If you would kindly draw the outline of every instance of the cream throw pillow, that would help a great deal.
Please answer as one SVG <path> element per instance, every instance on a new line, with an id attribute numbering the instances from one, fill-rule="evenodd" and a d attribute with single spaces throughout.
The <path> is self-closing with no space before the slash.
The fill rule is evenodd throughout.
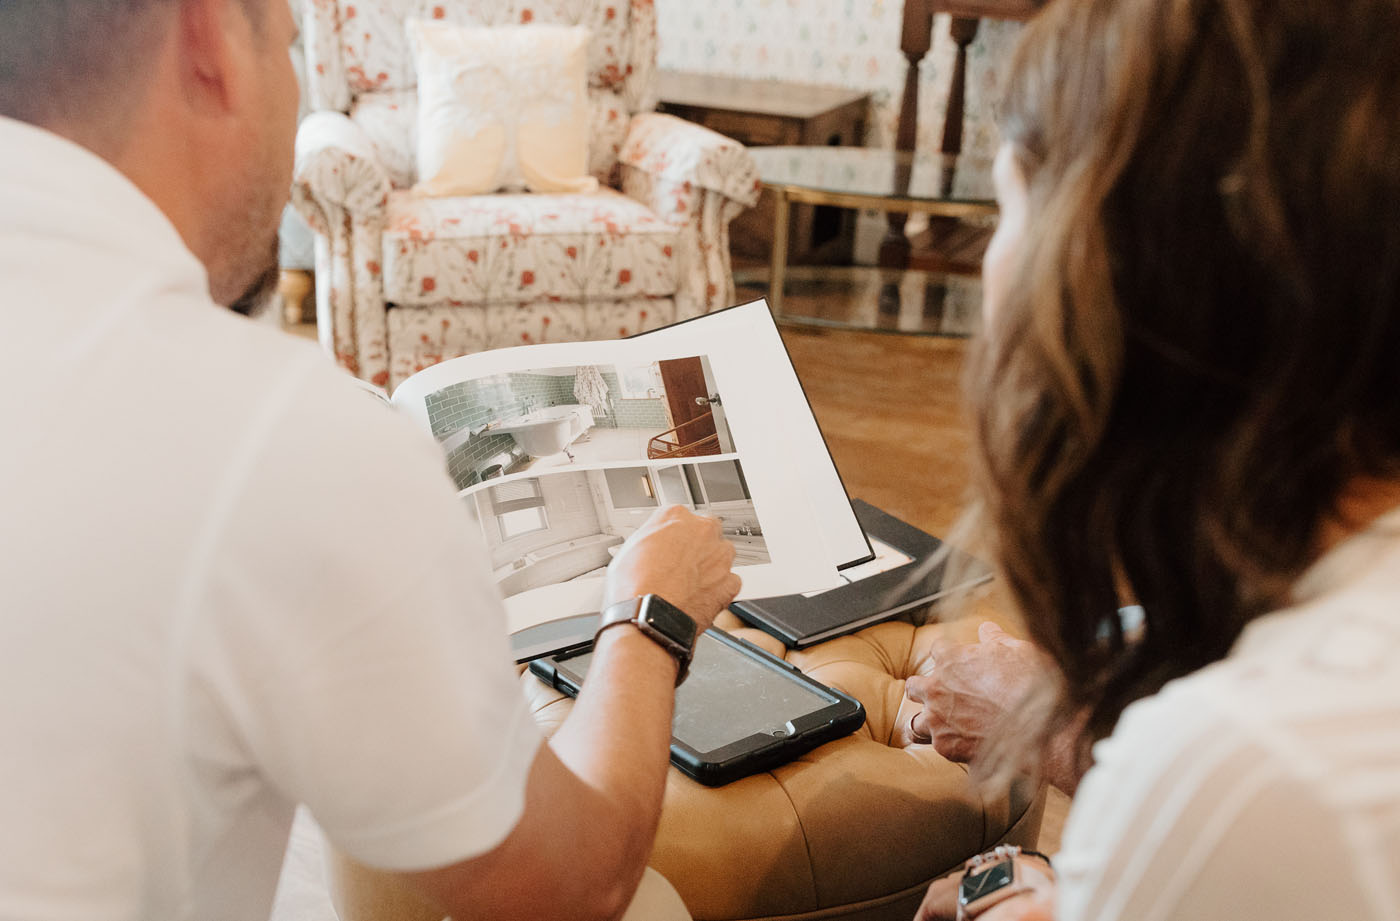
<path id="1" fill-rule="evenodd" d="M 590 114 L 587 81 L 589 29 L 551 25 L 464 27 L 433 21 L 410 20 L 405 26 L 413 49 L 418 79 L 418 176 L 415 193 L 426 196 L 474 195 L 502 190 L 545 192 L 592 192 L 599 184 L 588 172 Z"/>

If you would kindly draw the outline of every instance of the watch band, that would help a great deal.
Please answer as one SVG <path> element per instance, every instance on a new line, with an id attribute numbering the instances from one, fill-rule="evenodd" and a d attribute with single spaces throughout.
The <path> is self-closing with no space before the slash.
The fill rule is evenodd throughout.
<path id="1" fill-rule="evenodd" d="M 1053 862 L 1050 856 L 1037 850 L 1021 847 L 1017 845 L 1000 845 L 988 851 L 974 856 L 964 862 L 964 870 L 974 870 L 983 864 L 1020 855 L 1037 858 L 1042 861 L 1053 870 Z"/>
<path id="2" fill-rule="evenodd" d="M 612 604 L 602 612 L 598 629 L 595 633 L 595 644 L 604 631 L 621 624 L 632 624 L 641 633 L 671 654 L 678 664 L 676 687 L 685 680 L 692 657 L 698 626 L 684 611 L 655 594 L 648 594 Z"/>

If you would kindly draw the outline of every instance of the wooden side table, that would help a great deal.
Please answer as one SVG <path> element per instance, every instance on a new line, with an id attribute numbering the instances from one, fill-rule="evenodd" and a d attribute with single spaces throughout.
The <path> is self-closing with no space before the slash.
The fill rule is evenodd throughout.
<path id="1" fill-rule="evenodd" d="M 658 74 L 659 110 L 705 126 L 751 147 L 776 145 L 860 147 L 864 141 L 869 108 L 869 93 L 839 87 L 663 70 Z M 792 263 L 849 261 L 854 240 L 855 215 L 841 209 L 799 204 L 790 217 L 789 258 Z M 775 206 L 772 194 L 766 192 L 757 207 L 740 216 L 730 225 L 731 249 L 736 255 L 766 259 L 771 251 Z"/>

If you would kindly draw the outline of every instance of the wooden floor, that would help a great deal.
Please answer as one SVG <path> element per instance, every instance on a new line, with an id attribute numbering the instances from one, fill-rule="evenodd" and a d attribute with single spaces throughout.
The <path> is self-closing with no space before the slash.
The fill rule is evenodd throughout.
<path id="1" fill-rule="evenodd" d="M 794 327 L 783 327 L 782 335 L 848 492 L 936 534 L 946 533 L 964 506 L 967 472 L 968 431 L 960 406 L 960 381 L 968 340 Z"/>

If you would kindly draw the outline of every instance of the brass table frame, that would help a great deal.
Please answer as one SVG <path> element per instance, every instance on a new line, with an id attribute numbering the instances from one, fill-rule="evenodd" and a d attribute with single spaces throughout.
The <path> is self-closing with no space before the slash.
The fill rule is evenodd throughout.
<path id="1" fill-rule="evenodd" d="M 783 291 L 786 283 L 791 204 L 796 203 L 830 206 L 860 210 L 869 209 L 885 212 L 920 213 L 957 218 L 993 215 L 998 213 L 996 202 L 989 200 L 953 200 L 884 194 L 840 192 L 818 189 L 808 186 L 763 181 L 763 187 L 773 191 L 775 196 L 775 211 L 773 245 L 770 264 L 769 305 L 775 319 L 782 319 Z"/>

